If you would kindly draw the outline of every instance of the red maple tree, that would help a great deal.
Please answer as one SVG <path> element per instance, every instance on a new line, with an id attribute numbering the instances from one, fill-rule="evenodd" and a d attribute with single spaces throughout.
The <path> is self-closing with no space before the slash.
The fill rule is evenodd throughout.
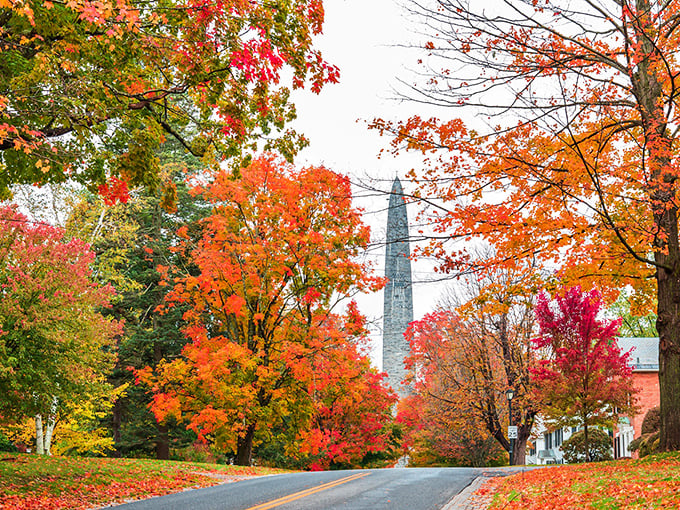
<path id="1" fill-rule="evenodd" d="M 588 462 L 590 449 L 588 439 L 589 428 L 593 426 L 609 426 L 616 421 L 619 413 L 630 414 L 635 408 L 633 395 L 632 368 L 629 363 L 629 353 L 622 353 L 616 341 L 620 320 L 597 319 L 601 309 L 601 299 L 598 291 L 583 292 L 579 286 L 568 289 L 551 300 L 544 294 L 540 295 L 535 309 L 540 331 L 534 342 L 535 347 L 543 357 L 532 371 L 532 377 L 535 382 L 536 393 L 542 405 L 542 412 L 552 425 L 561 427 L 570 426 L 582 426 L 584 433 L 584 457 Z"/>
<path id="2" fill-rule="evenodd" d="M 112 368 L 115 356 L 112 350 L 113 339 L 120 333 L 120 324 L 103 317 L 101 308 L 107 306 L 114 293 L 110 286 L 101 286 L 93 278 L 91 266 L 95 255 L 84 241 L 66 238 L 63 229 L 31 221 L 14 208 L 2 207 L 0 211 L 0 288 L 3 296 L 0 302 L 0 422 L 13 423 L 35 416 L 38 439 L 38 453 L 49 453 L 51 434 L 57 421 L 85 402 L 94 401 L 112 389 L 105 379 L 107 372 Z M 44 422 L 47 431 L 44 441 L 42 434 Z"/>

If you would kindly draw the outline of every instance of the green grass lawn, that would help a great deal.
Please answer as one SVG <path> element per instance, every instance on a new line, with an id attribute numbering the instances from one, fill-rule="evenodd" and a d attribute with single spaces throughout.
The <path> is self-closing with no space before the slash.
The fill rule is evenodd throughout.
<path id="1" fill-rule="evenodd" d="M 285 471 L 268 468 L 228 466 L 209 464 L 139 459 L 82 458 L 76 457 L 48 457 L 24 454 L 0 454 L 0 509 L 85 509 L 181 491 L 190 488 L 204 487 L 227 481 L 236 476 L 250 476 L 280 473 Z"/>
<path id="2" fill-rule="evenodd" d="M 480 493 L 495 492 L 490 509 L 564 510 L 577 509 L 611 510 L 626 509 L 680 509 L 680 451 L 651 456 L 636 460 L 622 460 L 607 462 L 549 467 L 530 471 L 504 478 L 494 479 L 480 489 Z"/>

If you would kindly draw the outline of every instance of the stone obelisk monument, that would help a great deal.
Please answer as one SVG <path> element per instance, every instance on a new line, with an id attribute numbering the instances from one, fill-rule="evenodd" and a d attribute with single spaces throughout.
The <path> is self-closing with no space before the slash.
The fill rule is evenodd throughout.
<path id="1" fill-rule="evenodd" d="M 397 392 L 400 398 L 410 393 L 409 389 L 401 384 L 406 374 L 404 359 L 410 352 L 410 347 L 404 335 L 409 323 L 413 321 L 412 277 L 411 269 L 407 210 L 400 181 L 397 176 L 393 183 L 389 201 L 386 240 L 385 274 L 387 281 L 384 291 L 383 354 L 383 371 L 387 373 L 387 381 L 390 387 Z"/>

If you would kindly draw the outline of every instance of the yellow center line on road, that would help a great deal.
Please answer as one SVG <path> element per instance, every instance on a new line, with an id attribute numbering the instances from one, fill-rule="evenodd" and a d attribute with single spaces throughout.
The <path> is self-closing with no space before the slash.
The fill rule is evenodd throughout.
<path id="1" fill-rule="evenodd" d="M 245 510 L 267 510 L 305 497 L 343 484 L 363 477 L 369 475 L 370 471 L 363 473 L 359 473 L 314 487 L 273 500 L 256 506 L 250 507 Z"/>

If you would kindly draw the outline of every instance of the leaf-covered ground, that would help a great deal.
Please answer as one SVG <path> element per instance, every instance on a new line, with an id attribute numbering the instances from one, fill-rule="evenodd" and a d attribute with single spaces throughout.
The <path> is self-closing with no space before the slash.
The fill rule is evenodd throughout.
<path id="1" fill-rule="evenodd" d="M 622 460 L 609 462 L 562 466 L 532 470 L 505 478 L 494 479 L 480 489 L 478 493 L 496 492 L 489 510 L 506 510 L 521 509 L 525 510 L 574 509 L 614 510 L 625 509 L 649 510 L 654 509 L 680 509 L 680 451 L 652 456 L 637 460 Z"/>
<path id="2" fill-rule="evenodd" d="M 133 459 L 82 458 L 74 457 L 44 457 L 33 455 L 0 453 L 0 509 L 19 509 L 43 510 L 62 509 L 85 509 L 101 507 L 106 505 L 177 492 L 190 488 L 204 487 L 227 481 L 236 476 L 250 476 L 277 473 L 281 470 L 195 463 Z"/>

